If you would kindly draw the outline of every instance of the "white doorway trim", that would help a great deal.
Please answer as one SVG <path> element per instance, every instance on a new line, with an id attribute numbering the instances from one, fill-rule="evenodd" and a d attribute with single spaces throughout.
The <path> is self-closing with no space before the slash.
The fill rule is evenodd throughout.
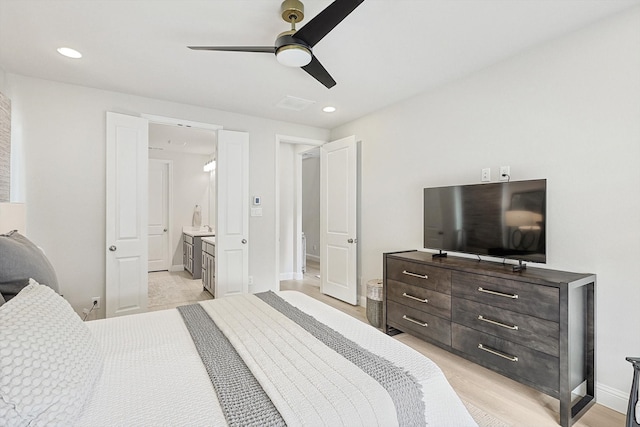
<path id="1" fill-rule="evenodd" d="M 148 140 L 148 129 L 149 123 L 163 124 L 177 126 L 183 126 L 209 130 L 219 130 L 224 128 L 221 125 L 174 118 L 143 113 L 138 113 L 139 115 L 135 117 L 135 113 L 124 115 L 134 118 L 146 120 L 147 129 L 145 137 L 146 139 L 146 146 L 145 150 L 148 152 L 149 141 Z M 144 258 L 144 275 L 145 279 L 140 281 L 146 288 L 148 281 L 148 264 L 146 260 L 148 256 L 148 246 L 145 238 L 145 242 L 142 249 L 142 255 Z M 145 293 L 144 301 L 140 301 L 141 312 L 146 311 L 148 300 L 148 294 Z M 145 198 L 145 203 L 148 196 L 148 188 L 143 188 L 137 198 Z M 148 166 L 149 157 L 147 152 L 144 156 L 140 156 L 140 161 L 144 161 L 144 165 L 145 171 Z M 107 211 L 110 207 L 111 203 L 108 194 L 106 199 L 107 207 Z M 112 316 L 107 305 L 107 318 Z M 109 284 L 109 277 L 107 274 L 105 289 Z M 108 304 L 108 296 L 107 294 L 105 304 Z M 105 228 L 109 228 L 108 222 Z M 145 226 L 145 236 L 147 231 Z M 109 130 L 105 131 L 108 135 Z M 146 216 L 146 207 L 145 208 L 145 218 Z M 173 270 L 172 266 L 169 267 Z"/>
<path id="2" fill-rule="evenodd" d="M 186 127 L 190 127 L 199 129 L 212 130 L 218 130 L 223 129 L 223 126 L 215 124 L 209 123 L 199 122 L 188 120 L 180 119 L 169 117 L 142 113 L 140 116 L 147 119 L 151 123 L 168 125 Z"/>
<path id="3" fill-rule="evenodd" d="M 272 290 L 280 290 L 280 196 L 280 148 L 281 144 L 293 144 L 298 145 L 321 146 L 328 141 L 307 138 L 276 134 L 275 143 L 275 240 L 275 282 Z M 302 244 L 301 238 L 302 226 L 300 218 L 302 214 L 301 194 L 302 168 L 302 155 L 296 156 L 295 177 L 295 194 L 297 194 L 296 201 L 296 220 L 294 225 L 296 240 L 295 246 L 296 250 L 296 256 L 294 262 L 294 268 L 301 267 L 302 258 L 302 252 L 301 248 Z"/>

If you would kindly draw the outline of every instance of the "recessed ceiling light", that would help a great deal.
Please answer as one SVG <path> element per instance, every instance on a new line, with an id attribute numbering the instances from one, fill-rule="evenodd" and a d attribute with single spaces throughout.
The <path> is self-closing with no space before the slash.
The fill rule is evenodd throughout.
<path id="1" fill-rule="evenodd" d="M 336 111 L 336 108 L 332 106 L 327 106 L 323 108 L 322 111 L 328 113 L 332 113 Z"/>
<path id="2" fill-rule="evenodd" d="M 77 59 L 82 58 L 82 54 L 79 52 L 71 48 L 65 47 L 61 47 L 56 50 L 62 55 L 70 58 Z"/>

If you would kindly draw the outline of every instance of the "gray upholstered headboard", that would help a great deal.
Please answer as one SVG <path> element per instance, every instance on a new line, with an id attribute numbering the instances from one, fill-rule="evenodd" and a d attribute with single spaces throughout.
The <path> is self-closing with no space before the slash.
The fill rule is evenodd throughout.
<path id="1" fill-rule="evenodd" d="M 41 284 L 46 285 L 59 293 L 59 288 L 55 270 L 43 252 L 37 246 L 24 236 L 16 231 L 0 235 L 0 293 L 2 297 L 0 305 L 14 297 L 19 291 L 29 283 L 29 279 L 32 278 Z"/>

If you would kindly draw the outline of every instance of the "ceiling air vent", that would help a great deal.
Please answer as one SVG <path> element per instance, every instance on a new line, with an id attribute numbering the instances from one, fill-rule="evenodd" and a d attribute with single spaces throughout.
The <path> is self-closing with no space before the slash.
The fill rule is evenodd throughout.
<path id="1" fill-rule="evenodd" d="M 313 104 L 315 104 L 315 101 L 308 100 L 301 98 L 290 96 L 286 96 L 275 105 L 279 108 L 296 111 L 301 111 Z"/>

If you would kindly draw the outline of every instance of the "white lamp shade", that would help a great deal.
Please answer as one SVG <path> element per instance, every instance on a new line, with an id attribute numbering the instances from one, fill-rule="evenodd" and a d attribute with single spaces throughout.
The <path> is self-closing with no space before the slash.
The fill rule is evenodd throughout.
<path id="1" fill-rule="evenodd" d="M 3 234 L 13 230 L 18 230 L 22 235 L 26 234 L 26 211 L 24 203 L 0 203 L 0 234 Z"/>
<path id="2" fill-rule="evenodd" d="M 286 46 L 279 49 L 276 54 L 277 60 L 282 64 L 286 66 L 295 67 L 302 67 L 307 65 L 311 62 L 312 58 L 311 52 L 307 49 L 303 47 L 294 45 Z"/>

